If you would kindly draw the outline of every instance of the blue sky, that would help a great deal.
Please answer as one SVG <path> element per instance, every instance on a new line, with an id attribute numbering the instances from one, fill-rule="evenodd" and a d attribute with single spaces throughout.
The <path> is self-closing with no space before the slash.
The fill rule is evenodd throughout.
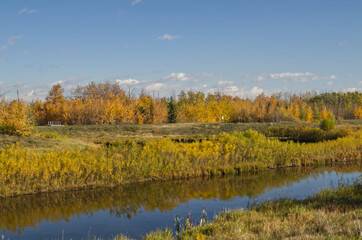
<path id="1" fill-rule="evenodd" d="M 14 97 L 17 89 L 25 100 L 43 99 L 53 83 L 62 83 L 68 95 L 78 84 L 84 85 L 89 82 L 116 81 L 124 88 L 130 87 L 161 96 L 169 96 L 182 90 L 198 90 L 208 92 L 221 90 L 228 94 L 244 97 L 253 97 L 263 92 L 269 95 L 278 91 L 298 93 L 305 91 L 362 91 L 362 0 L 356 0 L 299 0 L 264 0 L 118 0 L 62 0 L 0 0 L 0 87 L 9 99 Z"/>

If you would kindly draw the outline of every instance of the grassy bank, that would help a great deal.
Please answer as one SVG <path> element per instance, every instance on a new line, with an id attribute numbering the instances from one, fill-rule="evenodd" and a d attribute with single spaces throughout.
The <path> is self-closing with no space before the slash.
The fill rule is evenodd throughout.
<path id="1" fill-rule="evenodd" d="M 167 139 L 151 140 L 140 144 L 135 141 L 121 141 L 108 145 L 103 145 L 98 148 L 57 150 L 42 152 L 18 146 L 5 147 L 0 152 L 0 196 L 12 196 L 22 194 L 102 186 L 108 186 L 159 179 L 179 178 L 193 176 L 235 173 L 264 170 L 269 168 L 312 165 L 311 164 L 351 160 L 361 160 L 362 130 L 358 130 L 346 137 L 335 140 L 315 143 L 302 144 L 293 142 L 282 142 L 276 139 L 268 138 L 256 131 L 249 130 L 245 132 L 237 132 L 230 134 L 224 133 L 211 137 L 206 140 L 189 143 L 177 142 Z"/>
<path id="2" fill-rule="evenodd" d="M 362 236 L 362 187 L 361 183 L 356 183 L 354 186 L 342 187 L 336 190 L 327 190 L 317 195 L 304 200 L 282 200 L 275 202 L 267 202 L 245 211 L 241 209 L 222 213 L 217 216 L 214 221 L 200 226 L 196 226 L 183 231 L 179 238 L 184 240 L 191 239 L 360 239 Z M 170 229 L 163 232 L 159 231 L 148 235 L 145 240 L 175 239 Z"/>

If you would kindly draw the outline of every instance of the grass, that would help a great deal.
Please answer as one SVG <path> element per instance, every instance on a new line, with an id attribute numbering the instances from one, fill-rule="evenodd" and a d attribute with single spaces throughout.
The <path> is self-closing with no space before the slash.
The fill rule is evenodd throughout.
<path id="1" fill-rule="evenodd" d="M 225 174 L 264 170 L 269 168 L 312 165 L 311 164 L 351 160 L 361 160 L 362 132 L 360 125 L 361 121 L 356 119 L 350 126 L 343 137 L 330 141 L 320 141 L 316 143 L 301 144 L 293 142 L 282 142 L 274 138 L 267 138 L 259 132 L 266 132 L 270 129 L 307 129 L 307 135 L 315 124 L 310 124 L 305 122 L 253 123 L 200 123 L 149 125 L 107 125 L 48 127 L 38 127 L 36 133 L 30 136 L 24 137 L 5 135 L 0 135 L 0 197 L 32 193 L 104 186 L 108 186 L 145 181 L 205 175 Z M 339 121 L 336 129 L 346 129 L 345 121 Z M 244 132 L 239 132 L 247 129 L 255 129 Z M 318 134 L 323 137 L 329 135 Z"/>
<path id="2" fill-rule="evenodd" d="M 3 148 L 0 153 L 0 196 L 12 196 L 22 194 L 51 191 L 58 191 L 79 188 L 106 186 L 112 186 L 122 184 L 163 179 L 182 178 L 193 176 L 224 174 L 229 174 L 252 171 L 257 171 L 280 167 L 302 166 L 349 160 L 361 161 L 362 129 L 346 137 L 331 141 L 305 144 L 290 142 L 282 142 L 276 139 L 271 139 L 253 130 L 242 132 L 237 132 L 230 134 L 222 133 L 200 142 L 187 143 L 177 142 L 167 139 L 159 139 L 140 144 L 134 141 L 128 141 L 120 142 L 114 145 L 105 145 L 97 148 L 81 149 L 69 149 L 41 152 L 16 145 Z"/>
<path id="3" fill-rule="evenodd" d="M 344 186 L 334 190 L 326 190 L 317 195 L 304 200 L 292 200 L 286 199 L 273 202 L 266 202 L 258 206 L 254 206 L 246 211 L 242 209 L 220 213 L 213 221 L 202 226 L 195 226 L 189 230 L 185 230 L 179 238 L 184 240 L 193 239 L 282 239 L 360 239 L 362 236 L 362 186 L 360 182 L 350 186 Z M 164 239 L 165 235 L 169 239 L 175 239 L 169 229 L 168 231 L 148 234 L 144 239 L 153 240 Z"/>
<path id="4" fill-rule="evenodd" d="M 269 137 L 275 137 L 282 141 L 286 141 L 291 140 L 295 142 L 303 142 L 307 143 L 314 142 L 319 142 L 329 140 L 333 140 L 345 137 L 351 134 L 353 131 L 351 127 L 344 126 L 334 129 L 327 131 L 325 131 L 319 128 L 315 128 L 306 126 L 290 126 L 286 127 L 270 127 L 262 132 Z"/>
<path id="5" fill-rule="evenodd" d="M 250 129 L 255 130 L 259 132 L 263 132 L 270 128 L 301 126 L 314 127 L 318 127 L 317 123 L 297 122 L 279 122 L 277 123 L 187 123 L 165 124 L 153 124 L 137 125 L 133 124 L 113 125 L 80 125 L 57 127 L 53 127 L 43 126 L 35 128 L 35 134 L 28 136 L 13 136 L 4 134 L 0 134 L 0 147 L 13 144 L 18 143 L 22 146 L 35 149 L 40 152 L 51 151 L 59 149 L 79 149 L 98 148 L 102 143 L 109 142 L 123 141 L 129 139 L 137 141 L 148 141 L 163 138 L 179 139 L 183 140 L 194 139 L 204 139 L 223 132 L 230 133 L 237 131 L 244 131 Z M 336 122 L 337 128 L 347 126 L 353 130 L 362 126 L 362 120 L 345 120 Z M 50 137 L 52 135 L 59 137 Z"/>

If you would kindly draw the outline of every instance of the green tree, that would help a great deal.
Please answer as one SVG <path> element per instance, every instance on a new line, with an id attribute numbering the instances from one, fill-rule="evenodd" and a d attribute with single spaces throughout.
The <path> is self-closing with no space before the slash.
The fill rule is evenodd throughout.
<path id="1" fill-rule="evenodd" d="M 171 96 L 169 100 L 167 105 L 168 109 L 168 122 L 171 123 L 175 123 L 177 118 L 177 114 L 175 101 L 172 96 Z"/>

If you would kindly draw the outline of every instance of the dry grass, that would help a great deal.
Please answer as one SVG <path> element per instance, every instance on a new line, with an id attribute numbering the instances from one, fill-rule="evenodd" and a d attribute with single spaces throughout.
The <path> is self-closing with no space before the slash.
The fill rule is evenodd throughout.
<path id="1" fill-rule="evenodd" d="M 139 141 L 149 141 L 161 138 L 182 139 L 204 139 L 224 132 L 229 133 L 251 129 L 262 132 L 271 127 L 283 127 L 302 126 L 317 127 L 317 124 L 302 122 L 280 122 L 276 123 L 187 123 L 165 124 L 151 124 L 139 125 L 133 124 L 111 125 L 80 125 L 56 127 L 50 127 L 44 126 L 35 128 L 35 133 L 29 136 L 13 136 L 4 134 L 0 134 L 0 148 L 12 144 L 18 143 L 22 146 L 32 148 L 42 152 L 60 149 L 83 149 L 99 147 L 99 143 L 121 141 L 128 139 Z M 347 125 L 354 129 L 362 126 L 362 120 L 345 120 L 343 121 L 337 121 L 337 126 Z"/>

